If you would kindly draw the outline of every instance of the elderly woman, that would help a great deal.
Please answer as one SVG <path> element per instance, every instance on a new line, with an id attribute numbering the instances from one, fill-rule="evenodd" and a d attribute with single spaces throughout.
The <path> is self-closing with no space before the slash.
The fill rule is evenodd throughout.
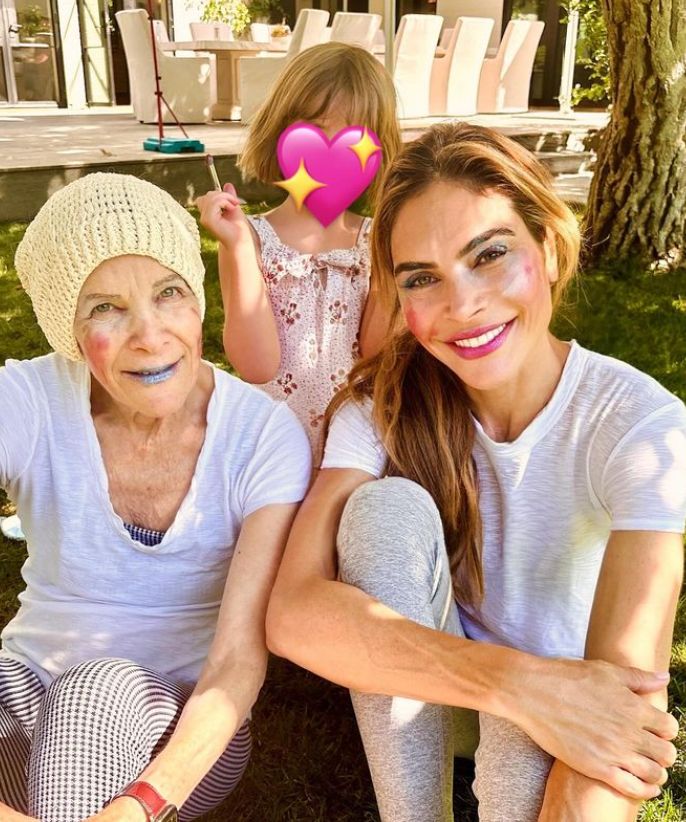
<path id="1" fill-rule="evenodd" d="M 3 632 L 0 666 L 0 816 L 2 820 L 165 822 L 193 819 L 220 802 L 240 780 L 250 753 L 249 713 L 264 679 L 267 657 L 264 633 L 265 609 L 291 521 L 310 477 L 308 439 L 287 407 L 202 360 L 203 272 L 196 222 L 171 197 L 153 185 L 126 175 L 92 174 L 54 194 L 29 227 L 16 253 L 16 268 L 54 353 L 28 361 L 10 361 L 0 372 L 0 483 L 16 503 L 29 542 L 20 610 Z"/>
<path id="2" fill-rule="evenodd" d="M 463 734 L 453 742 L 451 705 L 479 711 L 480 733 L 474 784 L 484 822 L 616 822 L 635 818 L 638 800 L 656 795 L 674 758 L 675 720 L 665 713 L 667 676 L 666 672 L 682 567 L 682 535 L 686 510 L 686 413 L 682 403 L 649 377 L 617 361 L 556 338 L 549 329 L 552 313 L 575 270 L 580 239 L 574 217 L 553 192 L 548 174 L 525 149 L 487 129 L 452 123 L 434 128 L 404 148 L 387 173 L 373 228 L 373 278 L 398 322 L 379 356 L 356 367 L 333 415 L 322 469 L 294 524 L 268 613 L 268 640 L 274 651 L 354 690 L 353 698 L 384 822 L 444 822 L 452 819 L 452 756 L 455 743 L 465 752 L 465 714 L 459 716 Z"/>

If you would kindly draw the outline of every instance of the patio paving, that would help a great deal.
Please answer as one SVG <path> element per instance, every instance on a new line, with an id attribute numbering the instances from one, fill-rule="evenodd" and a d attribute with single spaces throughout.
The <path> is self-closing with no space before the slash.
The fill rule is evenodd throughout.
<path id="1" fill-rule="evenodd" d="M 159 184 L 183 203 L 191 203 L 196 195 L 207 190 L 209 182 L 202 154 L 167 155 L 143 150 L 143 140 L 157 136 L 157 126 L 141 124 L 134 120 L 130 106 L 78 111 L 60 109 L 0 108 L 0 220 L 31 219 L 50 193 L 78 177 L 96 170 L 114 170 L 136 174 Z M 581 151 L 580 141 L 585 134 L 604 125 L 608 116 L 603 112 L 578 112 L 566 117 L 553 110 L 534 110 L 523 114 L 509 115 L 480 115 L 463 119 L 495 128 L 550 156 L 550 161 L 562 163 L 558 171 L 569 170 L 565 162 L 574 151 Z M 269 199 L 275 191 L 269 186 L 242 183 L 234 162 L 246 139 L 247 127 L 239 123 L 218 121 L 206 124 L 185 126 L 189 136 L 204 142 L 206 151 L 213 153 L 220 179 L 236 183 L 245 199 Z M 570 199 L 585 200 L 590 173 L 576 174 L 579 163 L 572 158 L 573 173 L 560 176 L 561 185 Z M 401 122 L 404 141 L 413 139 L 431 125 L 450 118 L 422 118 Z M 182 136 L 177 126 L 165 126 L 165 136 Z M 555 137 L 552 151 L 544 151 L 551 136 Z"/>

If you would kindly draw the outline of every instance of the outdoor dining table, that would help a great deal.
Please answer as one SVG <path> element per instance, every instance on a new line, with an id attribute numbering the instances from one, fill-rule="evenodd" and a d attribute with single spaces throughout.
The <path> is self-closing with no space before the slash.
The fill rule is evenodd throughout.
<path id="1" fill-rule="evenodd" d="M 208 52 L 216 55 L 217 87 L 217 100 L 211 110 L 211 119 L 222 120 L 241 120 L 240 89 L 240 58 L 255 56 L 260 53 L 271 52 L 286 54 L 289 38 L 283 38 L 285 42 L 258 42 L 245 40 L 171 41 L 158 43 L 159 48 L 165 51 L 187 51 Z"/>
<path id="2" fill-rule="evenodd" d="M 263 42 L 244 40 L 172 41 L 158 41 L 159 48 L 165 51 L 185 51 L 208 52 L 216 55 L 217 87 L 217 102 L 212 106 L 210 114 L 213 120 L 241 120 L 240 83 L 240 58 L 250 57 L 267 52 L 286 54 L 290 38 L 283 38 L 284 42 L 271 41 Z M 383 63 L 385 51 L 384 44 L 375 44 L 372 49 L 373 55 Z M 435 57 L 444 57 L 445 49 L 437 46 L 435 53 Z"/>

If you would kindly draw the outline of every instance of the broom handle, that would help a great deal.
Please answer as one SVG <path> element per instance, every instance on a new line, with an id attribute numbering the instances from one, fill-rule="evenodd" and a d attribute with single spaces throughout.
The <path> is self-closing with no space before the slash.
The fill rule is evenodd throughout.
<path id="1" fill-rule="evenodd" d="M 160 144 L 164 136 L 163 126 L 162 105 L 161 103 L 162 93 L 160 86 L 160 80 L 157 56 L 156 41 L 153 19 L 152 0 L 147 0 L 150 28 L 152 52 L 154 66 L 157 108 L 158 133 Z"/>
<path id="2" fill-rule="evenodd" d="M 189 136 L 184 127 L 178 119 L 175 113 L 171 107 L 162 93 L 161 94 L 161 98 L 165 105 L 167 109 L 170 113 L 174 119 L 176 124 L 179 128 L 183 134 L 186 139 L 190 139 Z"/>

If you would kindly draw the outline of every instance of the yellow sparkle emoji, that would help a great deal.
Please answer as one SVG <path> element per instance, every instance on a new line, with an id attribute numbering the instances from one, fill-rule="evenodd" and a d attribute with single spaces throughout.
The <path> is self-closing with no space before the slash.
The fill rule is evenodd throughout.
<path id="1" fill-rule="evenodd" d="M 375 143 L 369 135 L 367 129 L 364 127 L 363 135 L 359 141 L 349 147 L 358 157 L 361 163 L 362 171 L 364 171 L 368 160 L 376 151 L 381 151 L 381 147 Z"/>
<path id="2" fill-rule="evenodd" d="M 304 158 L 301 159 L 297 172 L 290 178 L 284 181 L 275 182 L 275 185 L 283 188 L 294 200 L 298 211 L 300 211 L 305 200 L 309 194 L 318 189 L 326 186 L 326 184 L 317 181 L 309 174 L 305 166 Z"/>

